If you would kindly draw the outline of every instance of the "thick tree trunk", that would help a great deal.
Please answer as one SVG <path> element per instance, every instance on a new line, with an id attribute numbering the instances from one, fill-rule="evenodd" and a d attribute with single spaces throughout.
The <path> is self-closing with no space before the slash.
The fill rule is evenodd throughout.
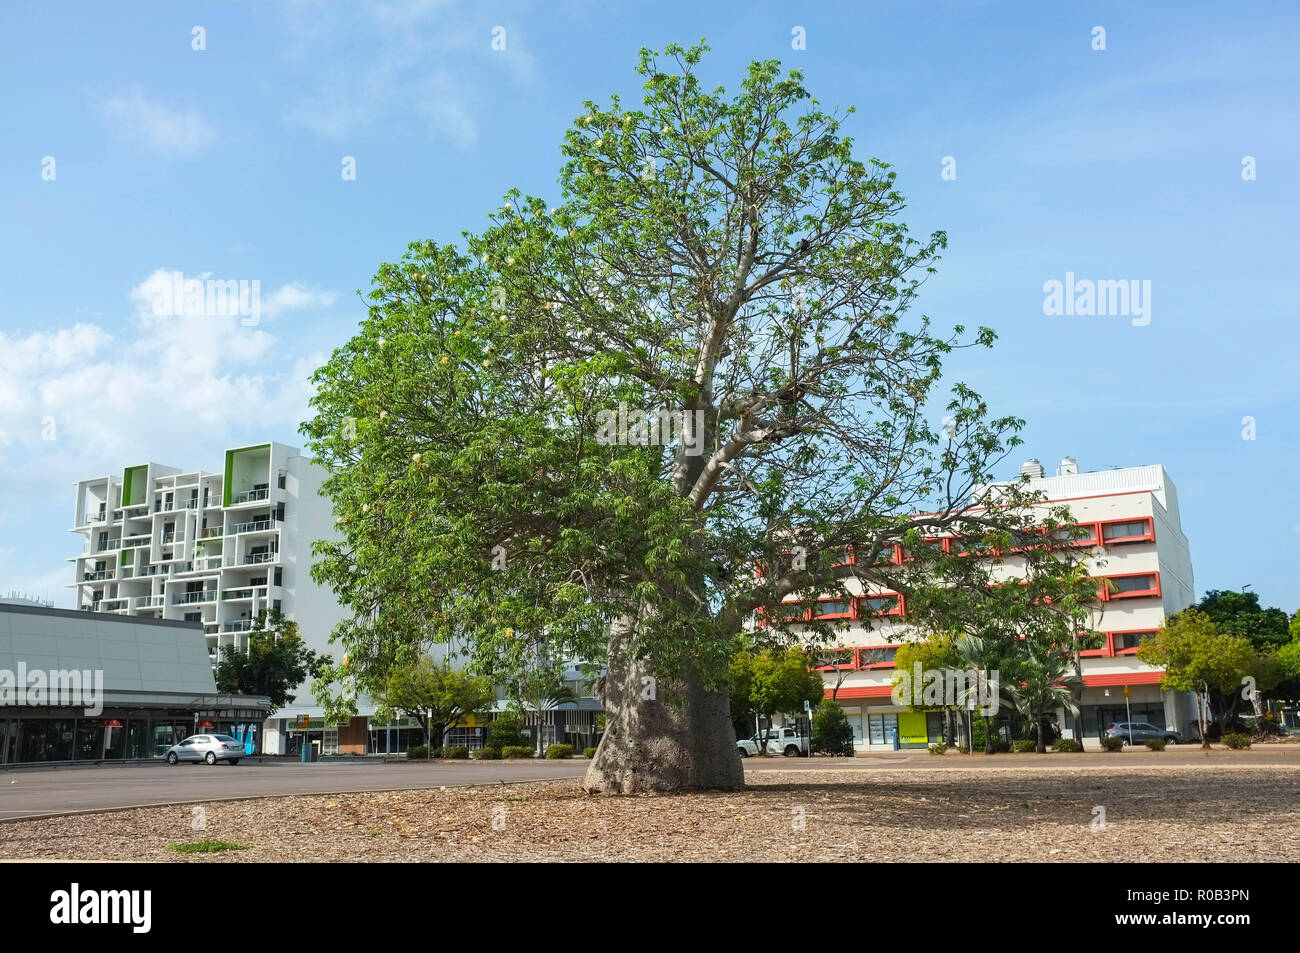
<path id="1" fill-rule="evenodd" d="M 636 623 L 632 620 L 617 620 L 611 625 L 606 675 L 596 687 L 606 713 L 606 728 L 582 786 L 589 792 L 622 794 L 693 789 L 738 789 L 744 787 L 743 764 L 738 754 L 726 691 L 704 689 L 693 676 L 671 686 L 655 680 L 651 665 L 630 659 L 629 644 Z"/>

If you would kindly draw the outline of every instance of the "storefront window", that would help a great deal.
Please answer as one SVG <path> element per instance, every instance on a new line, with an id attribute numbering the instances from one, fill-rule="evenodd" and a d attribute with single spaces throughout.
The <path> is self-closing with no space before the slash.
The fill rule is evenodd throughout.
<path id="1" fill-rule="evenodd" d="M 894 734 L 897 730 L 897 714 L 891 713 L 887 714 L 868 714 L 868 722 L 869 740 L 871 744 L 892 744 Z"/>

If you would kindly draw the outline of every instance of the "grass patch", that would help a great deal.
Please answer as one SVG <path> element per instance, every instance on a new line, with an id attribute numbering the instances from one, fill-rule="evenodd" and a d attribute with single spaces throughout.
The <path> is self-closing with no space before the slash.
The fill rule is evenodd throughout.
<path id="1" fill-rule="evenodd" d="M 247 849 L 247 845 L 243 845 L 231 842 L 209 839 L 201 841 L 169 845 L 168 849 L 179 853 L 196 854 L 216 853 L 226 851 Z"/>

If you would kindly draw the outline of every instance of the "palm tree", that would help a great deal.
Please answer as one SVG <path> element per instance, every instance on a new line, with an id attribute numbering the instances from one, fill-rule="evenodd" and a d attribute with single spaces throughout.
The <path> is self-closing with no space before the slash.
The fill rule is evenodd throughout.
<path id="1" fill-rule="evenodd" d="M 1046 747 L 1042 721 L 1060 708 L 1075 716 L 1079 714 L 1078 697 L 1082 680 L 1070 672 L 1071 653 L 1055 645 L 1041 645 L 1029 640 L 1018 673 L 1018 684 L 1010 688 L 1009 693 L 1020 714 L 1034 721 L 1036 736 L 1036 753 L 1046 753 Z"/>
<path id="2" fill-rule="evenodd" d="M 966 708 L 969 719 L 981 700 L 981 686 L 985 686 L 984 695 L 989 691 L 988 672 L 1001 670 L 1003 658 L 1000 647 L 994 643 L 976 636 L 961 634 L 954 638 L 952 644 L 959 666 L 975 675 L 968 685 L 968 689 L 957 698 L 958 703 Z M 980 713 L 985 729 L 985 752 L 990 755 L 993 751 L 993 731 L 988 714 L 981 709 Z"/>
<path id="3" fill-rule="evenodd" d="M 521 672 L 511 683 L 511 694 L 526 714 L 531 709 L 535 717 L 537 753 L 540 757 L 544 754 L 542 729 L 545 713 L 566 704 L 576 704 L 580 699 L 569 683 L 564 680 L 562 671 L 556 666 L 544 664 Z"/>

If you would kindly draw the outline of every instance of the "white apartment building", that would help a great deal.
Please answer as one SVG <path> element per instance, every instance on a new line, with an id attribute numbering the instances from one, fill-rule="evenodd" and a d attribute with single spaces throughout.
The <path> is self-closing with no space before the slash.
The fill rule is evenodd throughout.
<path id="1" fill-rule="evenodd" d="M 325 472 L 298 449 L 274 442 L 226 450 L 222 472 L 187 471 L 153 462 L 126 467 L 122 472 L 78 482 L 73 531 L 84 536 L 83 552 L 72 558 L 77 609 L 203 624 L 209 658 L 215 666 L 221 648 L 230 644 L 245 650 L 253 618 L 263 610 L 277 608 L 297 623 L 307 646 L 326 653 L 330 631 L 343 614 L 332 592 L 315 584 L 310 576 L 312 542 L 332 535 L 333 521 L 329 502 L 318 494 Z"/>
<path id="2" fill-rule="evenodd" d="M 1084 743 L 1096 745 L 1099 733 L 1116 722 L 1144 721 L 1195 735 L 1195 706 L 1190 694 L 1162 692 L 1158 684 L 1162 672 L 1138 661 L 1135 656 L 1141 638 L 1158 630 L 1168 616 L 1194 603 L 1195 593 L 1188 541 L 1181 529 L 1176 489 L 1162 466 L 1154 465 L 1081 473 L 1074 459 L 1065 456 L 1055 476 L 1046 476 L 1037 460 L 1029 460 L 1020 471 L 1030 477 L 1029 489 L 1042 492 L 1053 504 L 1067 504 L 1075 521 L 1090 533 L 1075 544 L 1090 549 L 1088 561 L 1098 579 L 1110 579 L 1112 586 L 1099 585 L 1102 610 L 1092 628 L 1105 634 L 1104 646 L 1081 653 L 1084 684 L 1082 707 Z M 920 747 L 942 739 L 942 712 L 913 712 L 892 703 L 893 654 L 908 635 L 906 600 L 901 594 L 867 589 L 850 576 L 844 593 L 821 597 L 816 617 L 848 624 L 833 664 L 822 668 L 828 698 L 833 694 L 849 716 L 858 749 L 890 749 L 896 729 L 902 747 Z M 927 542 L 948 551 L 958 542 L 952 538 L 936 538 Z M 1065 736 L 1070 738 L 1073 719 L 1061 719 Z M 1007 573 L 1015 574 L 1014 560 L 1008 560 Z M 896 548 L 893 562 L 904 557 Z"/>

